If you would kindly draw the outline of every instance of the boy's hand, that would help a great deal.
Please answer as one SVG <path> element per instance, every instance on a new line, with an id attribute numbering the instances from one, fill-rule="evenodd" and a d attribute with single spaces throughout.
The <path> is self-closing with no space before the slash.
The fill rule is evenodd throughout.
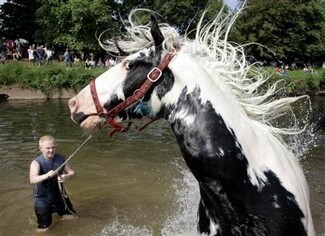
<path id="1" fill-rule="evenodd" d="M 58 180 L 60 183 L 64 183 L 67 179 L 67 176 L 64 174 L 58 176 Z"/>
<path id="2" fill-rule="evenodd" d="M 49 178 L 51 178 L 55 176 L 56 174 L 57 176 L 57 171 L 51 170 L 47 172 L 48 179 Z"/>

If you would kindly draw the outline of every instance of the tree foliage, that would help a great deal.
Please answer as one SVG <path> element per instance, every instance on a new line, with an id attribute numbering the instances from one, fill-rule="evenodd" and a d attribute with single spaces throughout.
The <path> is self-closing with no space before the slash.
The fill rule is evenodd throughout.
<path id="1" fill-rule="evenodd" d="M 203 0 L 199 1 L 195 0 L 187 0 L 169 1 L 167 5 L 165 0 L 155 0 L 152 4 L 148 4 L 147 8 L 148 7 L 160 14 L 163 18 L 162 20 L 177 28 L 181 34 L 185 33 L 192 30 L 197 24 L 204 10 L 208 10 L 208 14 L 206 16 L 206 21 L 211 20 L 220 10 L 224 1 L 216 0 Z"/>
<path id="2" fill-rule="evenodd" d="M 223 0 L 203 0 L 199 1 L 195 0 L 180 0 L 176 1 L 154 0 L 120 0 L 115 14 L 124 19 L 126 19 L 130 11 L 135 8 L 143 8 L 150 9 L 159 14 L 158 20 L 162 22 L 167 23 L 177 28 L 181 34 L 185 33 L 192 30 L 197 24 L 200 17 L 204 10 L 208 10 L 207 20 L 211 20 L 220 10 L 223 4 Z M 150 12 L 149 14 L 141 16 L 142 19 L 147 22 Z M 228 8 L 226 6 L 225 12 L 228 12 Z"/>
<path id="3" fill-rule="evenodd" d="M 35 13 L 39 6 L 37 0 L 9 0 L 0 6 L 0 32 L 1 37 L 5 37 L 5 38 L 13 40 L 19 38 L 23 38 L 29 41 L 29 42 L 33 41 L 34 33 L 36 31 L 37 25 L 35 21 Z"/>
<path id="4" fill-rule="evenodd" d="M 203 11 L 208 7 L 209 11 L 206 15 L 206 21 L 214 18 L 223 5 L 223 0 L 181 0 L 175 1 L 153 0 L 19 0 L 9 0 L 0 7 L 0 28 L 1 36 L 10 39 L 21 37 L 31 42 L 46 44 L 62 48 L 68 47 L 72 50 L 83 51 L 97 51 L 101 50 L 96 38 L 102 31 L 112 37 L 121 35 L 122 24 L 127 18 L 128 13 L 135 8 L 148 8 L 160 14 L 159 21 L 168 23 L 173 26 L 177 27 L 181 34 L 191 32 L 196 26 Z M 246 6 L 240 14 L 234 28 L 230 39 L 239 43 L 255 42 L 264 45 L 273 51 L 280 60 L 292 61 L 296 58 L 306 61 L 319 61 L 325 58 L 325 0 L 246 0 Z M 271 59 L 275 56 L 268 50 L 259 46 L 251 46 L 247 48 L 250 54 L 259 59 Z M 229 13 L 229 9 L 225 8 L 225 13 Z M 149 14 L 143 17 L 148 18 Z"/>
<path id="5" fill-rule="evenodd" d="M 71 49 L 80 51 L 89 50 L 96 50 L 100 49 L 96 40 L 96 35 L 107 29 L 114 28 L 114 23 L 110 18 L 109 11 L 110 13 L 110 7 L 103 0 L 86 1 L 74 0 L 63 1 L 57 0 L 40 0 L 41 6 L 37 11 L 36 15 L 37 17 L 36 22 L 38 23 L 39 27 L 36 32 L 36 36 L 35 38 L 37 41 L 50 42 L 56 45 L 67 47 Z"/>
<path id="6" fill-rule="evenodd" d="M 236 24 L 236 31 L 233 36 L 241 43 L 254 42 L 264 45 L 273 51 L 275 55 L 261 47 L 257 46 L 251 46 L 249 50 L 251 54 L 260 59 L 273 59 L 276 57 L 281 60 L 289 62 L 293 62 L 297 58 L 304 61 L 314 61 L 321 60 L 325 55 L 324 27 L 325 21 L 325 13 L 324 2 L 313 0 L 306 0 L 302 1 L 298 0 L 247 0 L 245 9 L 240 16 Z"/>

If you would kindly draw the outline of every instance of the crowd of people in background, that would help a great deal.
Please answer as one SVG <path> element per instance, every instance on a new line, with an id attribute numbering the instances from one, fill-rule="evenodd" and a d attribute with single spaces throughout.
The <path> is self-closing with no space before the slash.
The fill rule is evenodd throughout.
<path id="1" fill-rule="evenodd" d="M 115 66 L 118 62 L 116 57 L 107 54 L 105 55 L 95 56 L 93 52 L 86 53 L 84 52 L 78 52 L 74 51 L 72 52 L 67 48 L 61 51 L 55 52 L 53 48 L 45 45 L 40 45 L 30 44 L 25 40 L 21 39 L 13 41 L 14 40 L 5 40 L 3 37 L 0 41 L 0 64 L 6 63 L 9 60 L 19 60 L 17 61 L 28 59 L 29 66 L 31 67 L 36 65 L 40 66 L 46 63 L 48 64 L 52 63 L 54 57 L 59 61 L 63 61 L 68 69 L 75 65 L 79 65 L 83 64 L 85 69 L 90 69 L 98 67 L 105 68 L 109 68 Z M 287 64 L 281 63 L 283 64 L 274 65 L 275 73 L 280 75 L 284 77 L 289 69 L 295 70 L 302 67 L 297 67 L 298 61 L 297 58 L 290 66 Z M 302 64 L 303 71 L 310 73 L 314 73 L 314 66 L 310 63 Z M 325 70 L 325 61 L 322 66 Z"/>
<path id="2" fill-rule="evenodd" d="M 83 65 L 85 69 L 90 69 L 98 67 L 105 68 L 109 68 L 116 65 L 117 61 L 116 57 L 107 54 L 105 55 L 95 56 L 93 52 L 88 53 L 72 51 L 68 48 L 61 50 L 55 51 L 52 47 L 45 45 L 29 44 L 27 41 L 23 42 L 17 42 L 10 40 L 5 40 L 3 37 L 0 41 L 0 64 L 3 64 L 11 60 L 24 61 L 28 61 L 29 67 L 37 66 L 41 66 L 44 64 L 48 64 L 52 63 L 54 58 L 59 61 L 64 62 L 67 68 L 71 68 L 74 65 Z"/>
<path id="3" fill-rule="evenodd" d="M 286 76 L 289 69 L 290 70 L 295 70 L 299 68 L 297 67 L 294 63 L 290 66 L 286 64 L 282 64 L 281 66 L 275 66 L 275 73 L 282 76 Z M 303 63 L 303 68 L 302 70 L 307 73 L 314 73 L 315 71 L 315 70 L 312 64 L 308 63 L 304 64 Z M 325 68 L 325 62 L 323 62 L 322 67 L 324 70 Z"/>
<path id="4" fill-rule="evenodd" d="M 28 56 L 29 66 L 39 65 L 40 66 L 44 64 L 45 62 L 50 63 L 52 63 L 54 52 L 54 50 L 45 46 L 45 47 L 42 45 L 36 46 L 33 44 L 34 45 L 30 45 L 27 51 L 28 52 Z"/>

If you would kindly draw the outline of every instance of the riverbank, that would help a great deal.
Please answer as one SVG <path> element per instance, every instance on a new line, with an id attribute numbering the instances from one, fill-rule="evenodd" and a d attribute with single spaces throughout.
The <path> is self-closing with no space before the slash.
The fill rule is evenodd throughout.
<path id="1" fill-rule="evenodd" d="M 58 88 L 66 88 L 72 91 L 79 91 L 88 84 L 93 79 L 106 72 L 108 68 L 94 68 L 90 70 L 85 69 L 83 65 L 75 65 L 71 68 L 67 69 L 63 63 L 56 63 L 39 66 L 29 67 L 27 63 L 12 62 L 0 66 L 0 94 L 7 93 L 10 97 L 10 99 L 26 99 L 49 98 L 69 98 L 73 96 L 73 93 L 63 90 L 61 92 L 57 92 Z M 316 69 L 314 73 L 307 73 L 302 70 L 298 70 L 288 71 L 282 74 L 274 73 L 274 67 L 265 67 L 264 69 L 266 74 L 272 75 L 269 80 L 262 89 L 267 89 L 269 85 L 277 82 L 281 79 L 282 83 L 278 86 L 284 86 L 286 95 L 294 96 L 307 94 L 312 96 L 317 95 L 323 96 L 325 88 L 325 69 L 321 68 Z M 15 89 L 1 90 L 1 86 L 26 89 L 16 91 Z"/>
<path id="2" fill-rule="evenodd" d="M 49 96 L 45 94 L 41 91 L 40 90 L 36 90 L 26 89 L 15 86 L 0 86 L 0 95 L 3 94 L 3 95 L 7 94 L 9 96 L 6 100 L 23 100 L 44 99 L 69 99 L 76 95 L 74 91 L 66 89 L 61 89 L 60 92 L 55 92 Z M 314 95 L 319 96 L 325 96 L 325 91 L 319 91 Z"/>
<path id="3" fill-rule="evenodd" d="M 58 92 L 55 92 L 49 96 L 45 94 L 41 91 L 40 90 L 36 90 L 26 89 L 15 86 L 0 86 L 0 94 L 6 94 L 10 97 L 6 98 L 9 100 L 23 100 L 30 99 L 28 100 L 41 99 L 67 99 L 71 98 L 76 94 L 71 90 L 63 89 Z"/>

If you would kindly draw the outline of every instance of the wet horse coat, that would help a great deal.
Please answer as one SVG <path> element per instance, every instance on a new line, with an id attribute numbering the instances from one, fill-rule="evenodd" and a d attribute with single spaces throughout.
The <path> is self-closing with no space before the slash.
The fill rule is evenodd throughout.
<path id="1" fill-rule="evenodd" d="M 258 74 L 254 81 L 248 78 L 246 71 L 250 69 L 246 65 L 241 47 L 236 48 L 221 39 L 218 33 L 223 25 L 217 16 L 215 21 L 199 30 L 196 41 L 181 41 L 175 30 L 168 26 L 160 27 L 152 17 L 151 33 L 143 27 L 133 28 L 130 35 L 140 29 L 147 47 L 125 58 L 122 62 L 98 77 L 95 82 L 99 104 L 107 114 L 115 107 L 133 95 L 145 81 L 150 70 L 158 65 L 169 52 L 175 56 L 163 71 L 161 76 L 148 90 L 142 100 L 131 104 L 108 119 L 116 123 L 145 116 L 164 118 L 170 124 L 186 163 L 198 182 L 201 196 L 198 212 L 198 232 L 210 235 L 315 235 L 309 205 L 309 196 L 308 187 L 302 170 L 293 155 L 277 135 L 286 131 L 269 126 L 267 122 L 287 110 L 290 104 L 300 98 L 288 98 L 265 102 L 274 92 L 274 86 L 264 94 L 257 96 L 253 91 L 264 81 Z M 103 122 L 96 109 L 89 86 L 87 86 L 76 96 L 69 101 L 72 119 L 84 128 L 91 130 L 97 129 Z M 133 34 L 138 44 L 119 43 L 119 48 L 125 49 L 132 48 L 138 50 L 136 45 L 142 45 L 139 34 Z M 155 45 L 150 48 L 145 40 L 148 40 Z"/>

